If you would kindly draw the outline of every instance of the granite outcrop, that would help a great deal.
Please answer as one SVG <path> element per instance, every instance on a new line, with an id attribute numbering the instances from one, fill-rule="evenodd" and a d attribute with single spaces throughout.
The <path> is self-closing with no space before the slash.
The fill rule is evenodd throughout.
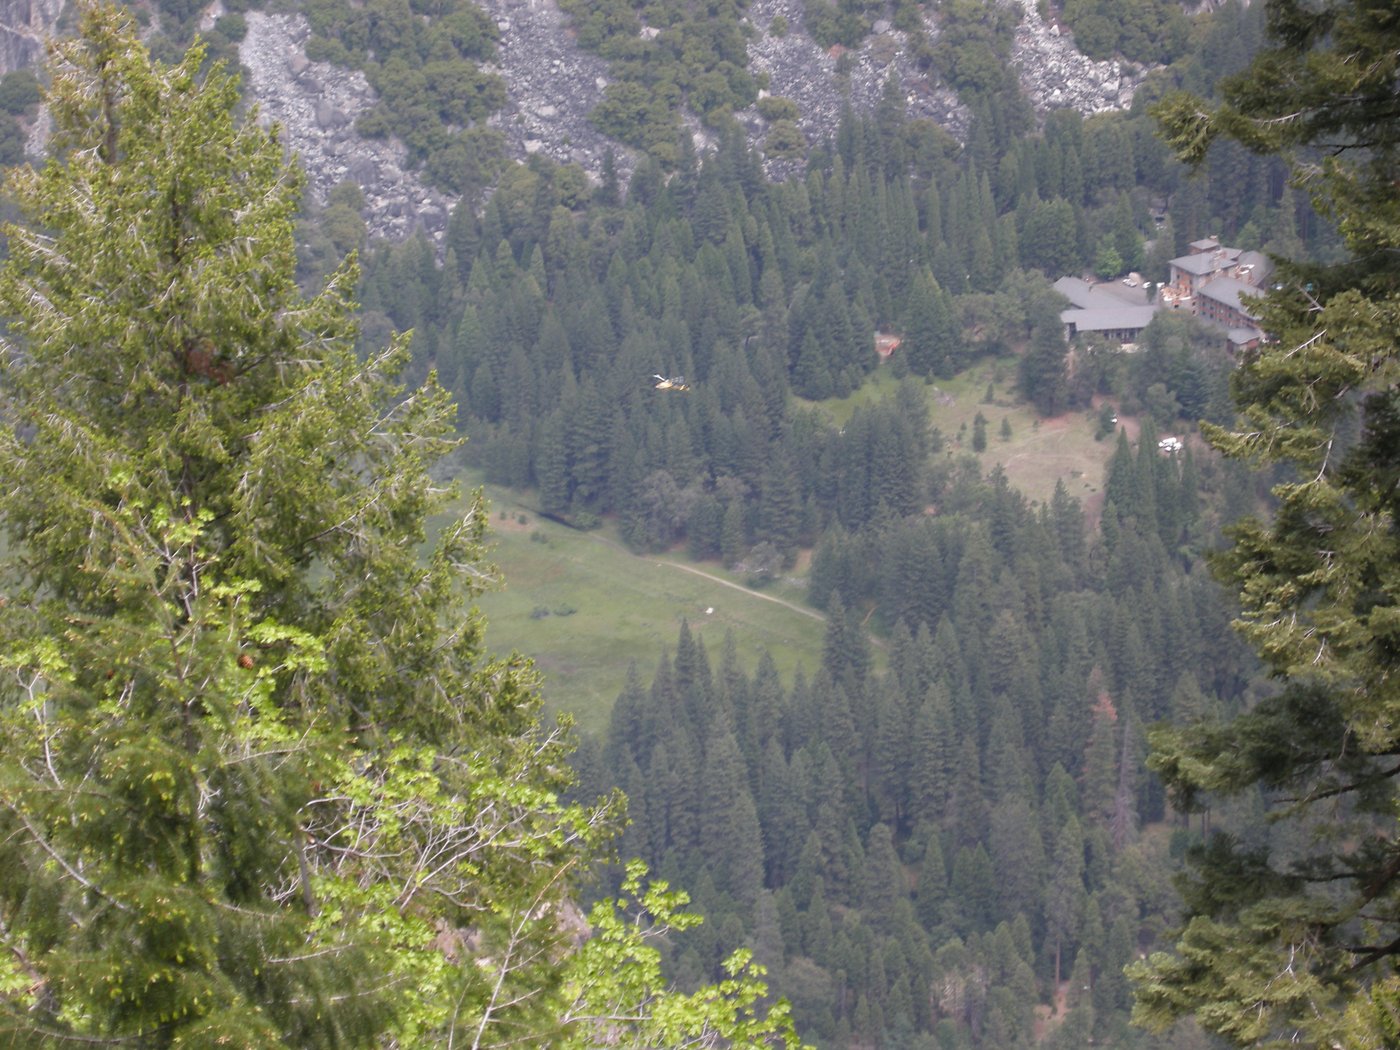
<path id="1" fill-rule="evenodd" d="M 376 95 L 362 73 L 307 59 L 304 46 L 311 32 L 304 16 L 250 10 L 239 54 L 262 119 L 279 124 L 284 141 L 306 170 L 309 194 L 319 203 L 339 181 L 353 181 L 364 193 L 366 222 L 372 236 L 399 240 L 419 230 L 440 241 L 454 201 L 421 180 L 400 141 L 364 138 L 356 130 L 356 120 L 375 105 Z M 878 104 L 892 78 L 898 85 L 909 117 L 931 119 L 958 138 L 966 133 L 971 117 L 954 93 L 913 63 L 907 34 L 880 20 L 858 48 L 823 48 L 803 31 L 803 0 L 750 0 L 746 13 L 750 70 L 766 79 L 765 93 L 793 99 L 800 111 L 798 126 L 810 143 L 830 136 L 846 106 L 866 112 Z M 587 119 L 608 84 L 606 62 L 578 47 L 570 21 L 553 0 L 478 0 L 499 29 L 501 42 L 493 66 L 507 86 L 507 105 L 490 119 L 516 160 L 542 153 L 558 162 L 576 164 L 596 180 L 610 150 L 618 177 L 626 181 L 639 159 L 633 152 L 603 136 Z M 1128 107 L 1146 71 L 1118 61 L 1096 62 L 1081 54 L 1061 26 L 1040 16 L 1035 0 L 1002 0 L 1021 6 L 1011 57 L 1026 94 L 1038 111 L 1070 107 L 1085 115 Z M 62 12 L 63 0 L 0 0 L 0 73 L 36 64 Z M 769 129 L 755 108 L 736 114 L 752 143 L 760 147 Z M 713 145 L 712 134 L 691 115 L 682 115 L 700 153 Z M 770 176 L 781 178 L 801 170 L 801 162 L 773 160 L 767 166 Z M 924 31 L 936 40 L 939 24 L 929 8 Z M 208 24 L 223 11 L 218 0 L 205 12 Z M 30 142 L 42 139 L 42 120 Z M 774 20 L 781 17 L 787 28 L 779 33 Z"/>

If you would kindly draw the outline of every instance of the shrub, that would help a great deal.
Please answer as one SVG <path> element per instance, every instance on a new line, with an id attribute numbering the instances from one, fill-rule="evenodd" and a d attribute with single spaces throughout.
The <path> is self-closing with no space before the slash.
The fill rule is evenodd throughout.
<path id="1" fill-rule="evenodd" d="M 38 81 L 34 73 L 27 69 L 7 73 L 0 80 L 0 110 L 18 116 L 26 113 L 38 105 L 41 96 Z"/>
<path id="2" fill-rule="evenodd" d="M 758 100 L 757 107 L 759 114 L 766 120 L 771 122 L 782 120 L 796 121 L 800 114 L 798 106 L 792 99 L 782 96 L 769 96 Z"/>

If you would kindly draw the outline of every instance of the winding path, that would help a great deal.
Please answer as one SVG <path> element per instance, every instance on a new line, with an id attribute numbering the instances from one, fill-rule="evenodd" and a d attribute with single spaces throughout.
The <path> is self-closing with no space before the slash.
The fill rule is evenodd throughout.
<path id="1" fill-rule="evenodd" d="M 639 561 L 649 561 L 657 567 L 666 567 L 694 574 L 715 583 L 740 592 L 751 597 L 775 603 L 799 614 L 824 623 L 827 619 L 826 615 L 812 609 L 750 588 L 697 568 L 691 566 L 662 559 L 649 559 L 636 554 L 624 545 L 599 532 L 587 532 L 587 536 L 594 541 L 602 543 Z"/>
<path id="2" fill-rule="evenodd" d="M 824 614 L 777 597 L 760 592 L 691 566 L 662 560 L 654 560 L 653 564 L 680 570 L 705 578 L 713 582 L 739 591 L 749 596 L 778 604 L 792 611 L 824 623 L 827 619 Z"/>

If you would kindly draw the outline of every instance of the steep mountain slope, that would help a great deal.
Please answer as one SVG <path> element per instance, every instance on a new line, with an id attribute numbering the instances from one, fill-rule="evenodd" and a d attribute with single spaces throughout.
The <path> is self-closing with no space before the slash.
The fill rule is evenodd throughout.
<path id="1" fill-rule="evenodd" d="M 373 107 L 375 96 L 363 73 L 307 59 L 303 48 L 311 30 L 301 15 L 250 12 L 239 56 L 247 71 L 247 84 L 265 119 L 281 124 L 285 144 L 306 169 L 310 196 L 323 205 L 335 184 L 348 180 L 359 186 L 366 200 L 365 212 L 371 235 L 399 239 L 420 228 L 435 238 L 445 230 L 451 202 L 438 191 L 424 184 L 409 166 L 407 150 L 401 141 L 368 139 L 355 131 L 355 121 Z"/>
<path id="2" fill-rule="evenodd" d="M 0 74 L 31 66 L 43 58 L 44 42 L 51 33 L 64 6 L 64 0 L 4 0 L 0 5 Z"/>
<path id="3" fill-rule="evenodd" d="M 308 24 L 300 15 L 250 13 L 239 56 L 249 71 L 250 87 L 269 118 L 283 123 L 289 144 L 310 171 L 313 194 L 321 201 L 336 182 L 349 178 L 365 190 L 372 232 L 397 238 L 416 223 L 435 237 L 445 228 L 446 200 L 408 173 L 407 151 L 394 142 L 371 142 L 356 134 L 353 122 L 374 104 L 375 95 L 363 76 L 305 58 Z M 878 19 L 858 48 L 823 48 L 803 29 L 801 5 L 791 0 L 755 0 L 746 11 L 748 70 L 768 85 L 759 95 L 791 99 L 798 107 L 797 126 L 810 144 L 830 134 L 847 104 L 860 113 L 874 109 L 892 78 L 898 84 L 910 117 L 929 119 L 961 139 L 972 120 L 967 108 L 935 69 L 920 69 L 906 33 Z M 617 174 L 625 180 L 638 162 L 638 154 L 598 131 L 588 118 L 609 82 L 609 63 L 581 49 L 573 23 L 554 0 L 483 0 L 480 5 L 500 32 L 496 60 L 487 68 L 504 78 L 508 103 L 486 123 L 503 134 L 509 156 L 519 161 L 540 153 L 559 163 L 575 163 L 597 181 L 607 153 L 614 153 Z M 1023 92 L 1039 112 L 1066 107 L 1085 115 L 1129 106 L 1143 69 L 1117 61 L 1094 61 L 1081 54 L 1057 24 L 1044 22 L 1033 4 L 1014 0 L 1018 19 L 1011 56 Z M 761 145 L 771 124 L 754 106 L 735 115 L 753 145 Z M 715 146 L 715 134 L 691 114 L 682 115 L 697 152 Z M 768 161 L 769 174 L 781 176 L 801 167 L 801 159 Z M 935 41 L 940 31 L 939 17 L 931 9 L 923 15 L 925 32 Z"/>
<path id="4" fill-rule="evenodd" d="M 419 228 L 437 240 L 443 233 L 453 199 L 414 174 L 408 150 L 395 138 L 370 139 L 357 133 L 356 122 L 373 108 L 378 97 L 364 74 L 306 57 L 311 28 L 305 16 L 290 4 L 278 13 L 245 12 L 246 31 L 236 53 L 247 71 L 249 91 L 267 118 L 283 125 L 285 141 L 307 169 L 312 197 L 322 204 L 333 185 L 347 179 L 363 189 L 370 234 L 398 239 Z M 766 85 L 758 94 L 791 100 L 797 107 L 795 123 L 807 143 L 817 143 L 830 134 L 847 104 L 860 113 L 874 109 L 892 78 L 898 85 L 910 117 L 929 119 L 962 139 L 973 117 L 938 68 L 919 60 L 910 34 L 878 18 L 857 46 L 824 48 L 806 31 L 803 5 L 795 0 L 754 0 L 742 14 L 749 73 Z M 576 164 L 597 181 L 609 151 L 614 155 L 617 174 L 625 181 L 640 159 L 638 153 L 601 133 L 589 119 L 613 76 L 607 61 L 581 48 L 573 21 L 554 0 L 481 0 L 479 6 L 499 34 L 494 60 L 482 68 L 504 81 L 506 104 L 484 123 L 503 137 L 506 156 L 519 161 L 540 153 L 557 162 Z M 1129 105 L 1142 69 L 1116 61 L 1096 62 L 1079 53 L 1057 24 L 1045 22 L 1028 0 L 1010 0 L 1018 19 L 1011 56 L 1023 93 L 1038 111 L 1069 107 L 1085 115 Z M 11 0 L 0 5 L 0 73 L 41 62 L 44 42 L 55 30 L 64 8 L 62 0 Z M 761 147 L 773 124 L 754 106 L 734 114 L 752 144 Z M 691 112 L 680 115 L 697 152 L 714 147 L 717 134 Z M 227 12 L 217 0 L 186 22 L 207 34 Z M 942 18 L 933 4 L 921 13 L 923 41 L 938 41 Z M 801 152 L 767 161 L 768 174 L 781 177 L 802 167 Z M 163 24 L 156 11 L 151 25 Z"/>

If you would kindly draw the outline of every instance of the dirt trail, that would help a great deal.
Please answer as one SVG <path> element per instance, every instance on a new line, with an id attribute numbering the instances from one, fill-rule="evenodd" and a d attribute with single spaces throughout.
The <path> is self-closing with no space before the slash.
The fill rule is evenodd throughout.
<path id="1" fill-rule="evenodd" d="M 822 622 L 826 621 L 826 615 L 780 598 L 757 591 L 696 568 L 682 564 L 661 560 L 652 562 L 658 566 L 664 566 L 698 575 L 718 584 L 737 590 L 749 596 L 778 604 L 792 611 Z"/>
<path id="2" fill-rule="evenodd" d="M 655 566 L 666 567 L 690 573 L 735 590 L 751 597 L 775 603 L 801 615 L 823 622 L 827 620 L 825 614 L 777 597 L 769 595 L 691 566 L 660 559 L 648 559 L 637 555 L 622 544 L 595 532 L 590 532 L 587 536 L 595 541 L 602 543 L 639 561 L 649 561 Z"/>

